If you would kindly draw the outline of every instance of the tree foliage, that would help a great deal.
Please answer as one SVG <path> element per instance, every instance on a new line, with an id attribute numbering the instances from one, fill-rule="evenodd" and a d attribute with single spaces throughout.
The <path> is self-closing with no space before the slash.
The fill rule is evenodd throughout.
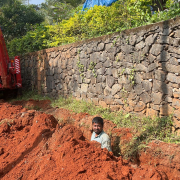
<path id="1" fill-rule="evenodd" d="M 9 0 L 8 3 L 3 4 L 3 5 L 0 9 L 1 14 L 0 19 L 0 25 L 3 27 L 4 31 L 3 33 L 6 38 L 6 40 L 11 40 L 15 37 L 20 37 L 26 34 L 27 30 L 28 32 L 32 26 L 33 25 L 38 23 L 39 24 L 44 20 L 42 15 L 40 14 L 35 10 L 33 6 L 29 6 L 23 5 L 20 1 L 16 0 Z"/>
<path id="2" fill-rule="evenodd" d="M 158 21 L 163 20 L 169 17 L 174 17 L 180 13 L 179 3 L 175 3 L 171 0 L 166 1 L 166 5 L 167 11 L 159 12 L 159 11 L 152 15 L 150 8 L 151 0 L 128 0 L 126 1 L 122 0 L 118 0 L 109 7 L 101 6 L 95 6 L 92 8 L 83 12 L 81 11 L 77 13 L 73 16 L 68 19 L 65 19 L 60 22 L 53 25 L 44 25 L 38 26 L 36 30 L 30 31 L 24 36 L 21 38 L 16 38 L 8 44 L 8 46 L 11 55 L 15 55 L 30 52 L 61 45 L 74 42 L 115 32 L 120 32 L 124 30 Z"/>

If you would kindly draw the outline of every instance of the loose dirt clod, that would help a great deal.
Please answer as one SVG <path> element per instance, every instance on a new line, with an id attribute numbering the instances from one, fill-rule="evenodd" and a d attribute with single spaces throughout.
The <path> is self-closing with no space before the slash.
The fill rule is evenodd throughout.
<path id="1" fill-rule="evenodd" d="M 13 179 L 20 180 L 36 180 L 53 180 L 57 179 L 76 180 L 89 179 L 106 180 L 110 179 L 117 180 L 125 179 L 130 180 L 150 179 L 153 180 L 180 179 L 179 164 L 180 147 L 177 145 L 172 145 L 155 141 L 149 144 L 149 148 L 146 149 L 146 153 L 142 151 L 139 158 L 140 162 L 140 165 L 131 164 L 130 161 L 114 156 L 112 152 L 100 148 L 100 144 L 89 141 L 89 134 L 91 128 L 88 123 L 93 118 L 86 114 L 74 114 L 63 110 L 66 114 L 66 123 L 62 122 L 59 124 L 53 115 L 47 114 L 33 110 L 28 110 L 19 105 L 13 105 L 6 103 L 1 103 L 0 108 L 0 179 L 5 180 Z M 116 134 L 123 131 L 115 129 Z M 126 134 L 127 138 L 132 137 L 128 134 Z M 171 153 L 168 158 L 167 155 L 170 151 Z M 59 115 L 61 110 L 57 110 Z M 68 120 L 72 120 L 69 125 Z M 88 133 L 83 133 L 87 130 Z"/>

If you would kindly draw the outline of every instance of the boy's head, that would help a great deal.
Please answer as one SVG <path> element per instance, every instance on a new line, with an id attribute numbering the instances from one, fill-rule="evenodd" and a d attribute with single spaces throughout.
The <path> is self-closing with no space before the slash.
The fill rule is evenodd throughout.
<path id="1" fill-rule="evenodd" d="M 102 132 L 104 123 L 102 118 L 100 117 L 96 117 L 94 118 L 93 118 L 92 122 L 92 126 L 93 130 L 96 134 L 100 134 Z"/>

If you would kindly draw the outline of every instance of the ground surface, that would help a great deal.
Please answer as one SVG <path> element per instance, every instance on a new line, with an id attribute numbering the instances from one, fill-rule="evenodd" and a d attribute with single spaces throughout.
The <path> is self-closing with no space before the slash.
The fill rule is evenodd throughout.
<path id="1" fill-rule="evenodd" d="M 133 162 L 130 160 L 124 160 L 121 156 L 117 157 L 105 149 L 101 149 L 99 143 L 94 143 L 89 141 L 91 134 L 91 120 L 93 117 L 85 113 L 76 114 L 64 109 L 52 109 L 49 105 L 50 101 L 39 101 L 29 100 L 28 102 L 20 101 L 10 104 L 6 102 L 0 101 L 0 179 L 5 180 L 53 180 L 57 179 L 76 180 L 88 179 L 105 180 L 124 180 L 128 179 L 135 180 L 166 180 L 170 179 L 173 180 L 180 179 L 180 145 L 170 144 L 154 141 L 148 145 L 146 149 L 139 153 L 137 159 Z M 130 129 L 117 129 L 112 122 L 105 120 L 105 132 L 111 132 L 113 151 L 116 156 L 122 150 L 116 145 L 126 143 L 132 137 Z M 44 112 L 36 111 L 42 108 Z"/>

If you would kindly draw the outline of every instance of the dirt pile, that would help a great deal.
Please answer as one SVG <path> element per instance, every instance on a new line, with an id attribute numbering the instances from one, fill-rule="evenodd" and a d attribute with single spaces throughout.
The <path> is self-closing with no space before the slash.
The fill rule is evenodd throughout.
<path id="1" fill-rule="evenodd" d="M 154 179 L 158 180 L 163 179 L 179 179 L 179 164 L 176 160 L 173 166 L 176 170 L 172 175 L 169 171 L 170 167 L 166 169 L 158 168 L 158 164 L 154 165 L 154 163 L 148 164 L 151 157 L 150 153 L 141 157 L 142 163 L 139 167 L 120 157 L 116 157 L 105 149 L 101 149 L 98 143 L 91 142 L 86 139 L 82 131 L 78 128 L 74 126 L 63 123 L 58 124 L 57 120 L 51 115 L 33 110 L 28 110 L 19 105 L 11 105 L 7 103 L 0 103 L 0 142 L 1 140 L 0 149 L 0 178 L 4 180 L 14 179 L 31 180 L 38 179 L 36 180 L 65 179 L 69 180 L 90 179 L 118 179 L 130 179 L 135 180 L 146 179 Z M 87 114 L 80 114 L 79 116 L 76 114 L 74 119 L 78 121 L 74 124 L 83 126 L 85 122 L 85 118 L 89 118 Z M 176 155 L 170 158 L 172 162 Z M 90 127 L 84 126 L 87 130 Z M 176 150 L 176 154 L 178 154 L 178 150 Z M 81 122 L 81 117 L 83 121 Z"/>

